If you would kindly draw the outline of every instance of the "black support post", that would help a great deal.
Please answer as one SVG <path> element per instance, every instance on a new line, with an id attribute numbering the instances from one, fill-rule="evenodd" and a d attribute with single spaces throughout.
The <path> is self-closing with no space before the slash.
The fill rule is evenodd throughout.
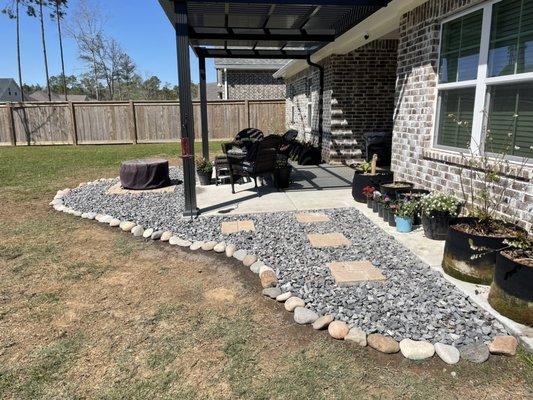
<path id="1" fill-rule="evenodd" d="M 191 94 L 191 87 L 188 26 L 187 6 L 185 1 L 181 0 L 174 0 L 174 5 L 176 18 L 175 29 L 176 33 L 179 88 L 180 118 L 182 150 L 184 182 L 185 203 L 184 216 L 197 216 L 199 212 L 196 201 L 195 180 L 194 141 L 194 123 L 193 108 Z"/>
<path id="2" fill-rule="evenodd" d="M 208 126 L 207 103 L 206 78 L 205 57 L 199 57 L 199 84 L 200 104 L 201 118 L 202 140 L 202 151 L 204 159 L 209 159 L 209 147 Z"/>

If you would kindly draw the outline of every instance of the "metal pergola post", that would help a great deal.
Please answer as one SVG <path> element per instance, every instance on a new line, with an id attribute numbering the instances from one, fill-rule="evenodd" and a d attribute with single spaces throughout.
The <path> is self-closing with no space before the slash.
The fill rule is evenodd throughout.
<path id="1" fill-rule="evenodd" d="M 202 154 L 205 159 L 209 159 L 209 149 L 208 126 L 207 103 L 206 76 L 205 57 L 199 57 L 199 84 L 200 106 L 201 118 L 202 140 Z"/>
<path id="2" fill-rule="evenodd" d="M 194 121 L 193 108 L 191 94 L 191 84 L 190 67 L 188 26 L 187 3 L 183 0 L 174 0 L 174 9 L 176 17 L 175 27 L 177 47 L 177 56 L 179 87 L 180 118 L 184 184 L 185 205 L 184 216 L 197 216 L 199 212 L 196 201 L 195 178 L 194 143 Z"/>

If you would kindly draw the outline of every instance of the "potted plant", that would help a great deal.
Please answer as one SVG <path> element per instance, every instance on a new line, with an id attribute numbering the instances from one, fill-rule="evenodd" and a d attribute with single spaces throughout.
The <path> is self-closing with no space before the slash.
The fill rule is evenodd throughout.
<path id="1" fill-rule="evenodd" d="M 397 206 L 396 202 L 392 201 L 391 200 L 389 207 L 391 208 L 389 209 L 388 222 L 389 226 L 394 227 L 396 226 L 395 217 Z"/>
<path id="2" fill-rule="evenodd" d="M 382 183 L 387 182 L 392 182 L 393 178 L 393 173 L 389 171 L 383 170 L 377 168 L 377 157 L 375 154 L 371 162 L 365 162 L 358 164 L 355 168 L 352 186 L 352 195 L 355 200 L 362 203 L 366 202 L 366 197 L 362 190 L 368 186 L 376 188 Z"/>
<path id="3" fill-rule="evenodd" d="M 380 191 L 385 195 L 389 196 L 390 198 L 397 199 L 399 193 L 403 192 L 407 192 L 413 189 L 413 184 L 408 182 L 402 181 L 395 181 L 388 183 L 384 183 L 380 185 Z"/>
<path id="4" fill-rule="evenodd" d="M 382 205 L 383 203 L 383 210 L 382 215 L 383 221 L 388 222 L 388 220 L 390 212 L 390 207 L 391 201 L 390 197 L 386 196 L 383 196 Z"/>
<path id="5" fill-rule="evenodd" d="M 501 250 L 497 255 L 493 281 L 489 293 L 488 300 L 492 307 L 502 314 L 518 322 L 529 326 L 533 326 L 533 277 L 533 240 L 525 235 L 523 235 L 505 242 L 507 247 Z"/>
<path id="6" fill-rule="evenodd" d="M 454 197 L 449 195 L 436 193 L 422 197 L 420 201 L 421 211 L 421 220 L 425 235 L 427 237 L 434 240 L 445 240 L 447 235 L 448 229 L 451 221 L 458 216 L 460 209 L 460 202 Z"/>
<path id="7" fill-rule="evenodd" d="M 418 206 L 417 201 L 402 201 L 397 204 L 395 211 L 395 216 L 396 228 L 398 232 L 404 233 L 408 233 L 412 231 L 413 223 L 413 218 L 415 213 Z"/>
<path id="8" fill-rule="evenodd" d="M 378 209 L 379 203 L 381 199 L 381 194 L 379 191 L 375 190 L 373 193 L 373 199 L 372 208 L 373 212 L 378 212 Z"/>
<path id="9" fill-rule="evenodd" d="M 371 186 L 367 186 L 363 188 L 363 193 L 367 200 L 367 206 L 368 208 L 372 208 L 373 206 L 373 194 L 375 190 L 375 188 Z"/>
<path id="10" fill-rule="evenodd" d="M 290 183 L 290 176 L 292 167 L 288 161 L 288 157 L 279 154 L 276 160 L 275 167 L 273 174 L 274 176 L 274 181 L 277 188 L 285 188 L 289 187 Z"/>
<path id="11" fill-rule="evenodd" d="M 513 180 L 506 178 L 511 175 L 520 176 L 527 162 L 527 158 L 523 158 L 521 162 L 510 162 L 507 156 L 510 146 L 518 147 L 512 143 L 512 133 L 507 144 L 498 142 L 498 149 L 494 152 L 491 147 L 492 139 L 489 128 L 485 127 L 486 144 L 467 154 L 462 154 L 459 170 L 459 179 L 464 207 L 467 213 L 467 218 L 458 218 L 456 222 L 450 226 L 446 239 L 442 266 L 445 272 L 459 279 L 474 283 L 487 284 L 492 283 L 496 260 L 497 250 L 504 247 L 504 242 L 511 240 L 525 232 L 507 218 L 511 202 L 506 200 L 509 196 Z M 518 115 L 514 115 L 512 123 L 514 125 Z"/>
<path id="12" fill-rule="evenodd" d="M 203 185 L 208 185 L 211 183 L 213 168 L 213 164 L 210 160 L 205 158 L 201 158 L 196 164 L 196 168 L 199 179 L 200 184 Z"/>

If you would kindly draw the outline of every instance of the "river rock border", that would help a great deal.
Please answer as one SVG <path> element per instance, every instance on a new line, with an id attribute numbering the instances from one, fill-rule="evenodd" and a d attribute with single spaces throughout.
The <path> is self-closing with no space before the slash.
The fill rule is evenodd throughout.
<path id="1" fill-rule="evenodd" d="M 253 254 L 249 254 L 245 249 L 237 249 L 234 244 L 207 240 L 193 242 L 182 238 L 169 231 L 159 231 L 141 226 L 134 221 L 120 220 L 110 215 L 106 215 L 89 212 L 83 213 L 66 206 L 63 201 L 63 197 L 69 193 L 71 189 L 67 188 L 58 191 L 49 205 L 58 211 L 118 228 L 125 232 L 130 233 L 135 237 L 166 242 L 170 245 L 193 251 L 201 250 L 207 252 L 211 252 L 235 259 L 249 269 L 258 276 L 262 287 L 262 295 L 283 304 L 286 311 L 293 313 L 293 318 L 296 323 L 302 325 L 311 325 L 314 330 L 327 330 L 332 339 L 347 341 L 361 347 L 368 346 L 382 353 L 391 354 L 400 352 L 405 358 L 417 361 L 431 358 L 436 353 L 443 362 L 452 365 L 458 363 L 461 358 L 474 363 L 483 363 L 488 359 L 490 354 L 509 356 L 514 356 L 517 350 L 518 342 L 515 337 L 508 335 L 497 336 L 487 345 L 481 342 L 464 345 L 458 348 L 442 343 L 432 343 L 423 340 L 417 341 L 406 338 L 398 342 L 394 338 L 375 333 L 368 334 L 356 326 L 350 326 L 344 321 L 334 320 L 333 316 L 327 315 L 320 316 L 315 312 L 306 307 L 304 300 L 295 296 L 290 292 L 283 292 L 279 286 L 275 270 L 267 265 Z M 84 182 L 77 185 L 81 187 L 93 183 L 116 181 L 112 178 L 108 179 L 103 178 L 92 182 Z"/>

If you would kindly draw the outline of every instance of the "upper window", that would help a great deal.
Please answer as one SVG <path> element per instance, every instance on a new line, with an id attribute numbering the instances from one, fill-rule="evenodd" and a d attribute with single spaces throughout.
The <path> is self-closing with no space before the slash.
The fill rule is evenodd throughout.
<path id="1" fill-rule="evenodd" d="M 470 12 L 461 15 L 442 24 L 438 77 L 438 108 L 435 141 L 435 145 L 447 148 L 469 150 L 476 154 L 485 152 L 506 154 L 510 156 L 533 158 L 533 0 L 493 0 Z"/>

